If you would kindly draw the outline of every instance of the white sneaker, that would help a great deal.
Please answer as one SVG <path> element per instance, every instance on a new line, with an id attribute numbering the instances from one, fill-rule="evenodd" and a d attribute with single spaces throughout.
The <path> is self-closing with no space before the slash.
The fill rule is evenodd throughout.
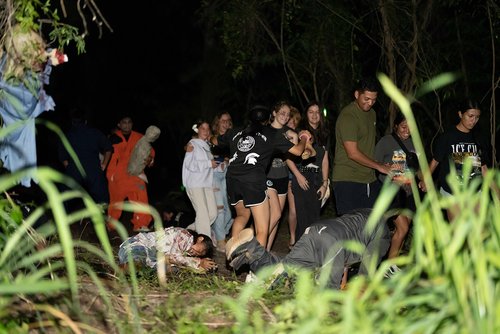
<path id="1" fill-rule="evenodd" d="M 249 273 L 247 275 L 245 279 L 245 283 L 250 283 L 256 281 L 258 279 L 256 275 L 251 271 L 249 271 Z"/>

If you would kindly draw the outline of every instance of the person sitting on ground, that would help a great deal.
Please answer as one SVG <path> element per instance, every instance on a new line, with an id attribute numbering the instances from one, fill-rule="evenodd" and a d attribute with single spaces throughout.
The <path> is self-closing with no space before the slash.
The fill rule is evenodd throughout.
<path id="1" fill-rule="evenodd" d="M 163 230 L 164 231 L 139 233 L 125 240 L 119 247 L 118 257 L 120 266 L 125 270 L 128 266 L 128 257 L 130 254 L 134 262 L 139 267 L 146 266 L 152 268 L 156 268 L 160 259 L 156 258 L 159 251 L 165 255 L 165 263 L 169 267 L 191 268 L 204 272 L 216 269 L 217 265 L 210 257 L 213 252 L 213 243 L 210 237 L 205 235 L 196 233 L 195 231 L 178 227 L 170 227 Z"/>
<path id="2" fill-rule="evenodd" d="M 236 236 L 230 239 L 226 246 L 226 255 L 231 267 L 237 270 L 245 264 L 249 265 L 251 271 L 257 272 L 264 267 L 281 263 L 285 266 L 294 266 L 313 270 L 331 265 L 331 272 L 328 287 L 335 289 L 340 289 L 345 265 L 361 262 L 358 274 L 366 274 L 368 265 L 375 256 L 378 264 L 388 250 L 390 243 L 390 237 L 385 218 L 380 219 L 373 231 L 369 232 L 364 228 L 372 209 L 358 209 L 340 217 L 318 221 L 309 227 L 286 256 L 281 258 L 269 252 L 255 239 L 252 229 L 244 229 Z M 351 240 L 357 241 L 366 246 L 363 253 L 359 254 L 345 247 L 345 242 Z"/>

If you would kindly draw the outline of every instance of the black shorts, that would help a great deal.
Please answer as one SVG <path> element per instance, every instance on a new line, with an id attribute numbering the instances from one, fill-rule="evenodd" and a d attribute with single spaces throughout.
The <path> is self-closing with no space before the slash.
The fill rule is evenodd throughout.
<path id="1" fill-rule="evenodd" d="M 413 195 L 412 194 L 408 195 L 404 189 L 400 188 L 398 192 L 396 194 L 391 204 L 390 209 L 408 209 L 411 211 L 415 212 L 416 210 L 416 206 Z"/>
<path id="2" fill-rule="evenodd" d="M 268 189 L 271 189 L 275 191 L 280 195 L 282 196 L 287 194 L 288 188 L 289 179 L 290 178 L 286 177 L 285 178 L 273 179 L 267 179 L 266 184 Z"/>
<path id="3" fill-rule="evenodd" d="M 249 207 L 261 204 L 266 200 L 267 196 L 267 188 L 266 183 L 264 178 L 259 181 L 247 181 L 249 180 L 242 181 L 241 179 L 232 177 L 230 176 L 226 176 L 226 181 L 228 197 L 229 203 L 234 206 L 242 200 L 245 207 Z"/>

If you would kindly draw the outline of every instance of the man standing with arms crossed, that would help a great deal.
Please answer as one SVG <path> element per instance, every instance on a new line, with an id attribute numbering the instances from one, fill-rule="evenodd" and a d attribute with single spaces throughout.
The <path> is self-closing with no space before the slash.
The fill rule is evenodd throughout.
<path id="1" fill-rule="evenodd" d="M 362 78 L 356 86 L 354 93 L 355 100 L 342 109 L 336 123 L 335 133 L 336 137 L 336 144 L 332 177 L 334 194 L 336 203 L 337 212 L 339 216 L 357 208 L 372 208 L 374 204 L 381 186 L 376 179 L 375 170 L 383 174 L 389 174 L 390 167 L 375 161 L 373 157 L 376 140 L 376 114 L 372 107 L 376 102 L 379 89 L 379 85 L 375 78 Z"/>

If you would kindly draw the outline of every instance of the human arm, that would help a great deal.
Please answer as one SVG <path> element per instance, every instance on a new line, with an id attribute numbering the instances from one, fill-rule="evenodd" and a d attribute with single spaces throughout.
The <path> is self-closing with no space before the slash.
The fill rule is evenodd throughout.
<path id="1" fill-rule="evenodd" d="M 329 165 L 328 153 L 326 150 L 322 161 L 322 166 L 321 170 L 322 176 L 322 182 L 320 187 L 317 191 L 318 195 L 319 194 L 319 200 L 322 200 L 325 196 L 328 185 Z"/>
<path id="2" fill-rule="evenodd" d="M 422 176 L 420 170 L 417 174 L 417 176 L 420 180 L 418 184 L 418 186 L 421 190 L 425 192 L 427 191 L 427 187 Z M 430 174 L 432 175 L 435 170 L 439 164 L 440 163 L 433 158 L 429 166 Z"/>
<path id="3" fill-rule="evenodd" d="M 297 180 L 298 185 L 304 190 L 308 190 L 309 189 L 309 185 L 307 179 L 301 174 L 296 165 L 292 160 L 288 159 L 287 158 L 286 163 L 288 167 Z"/>
<path id="4" fill-rule="evenodd" d="M 192 249 L 194 238 L 192 234 L 187 229 L 173 228 L 166 228 L 164 236 L 160 234 L 156 243 L 158 251 L 164 254 L 166 263 L 180 267 L 185 267 L 198 270 L 202 269 L 205 270 L 212 267 L 212 259 L 206 259 L 195 256 L 193 256 Z"/>
<path id="5" fill-rule="evenodd" d="M 186 147 L 186 153 L 184 159 L 184 167 L 188 170 L 192 172 L 200 172 L 208 168 L 214 168 L 214 160 L 209 160 L 207 154 L 203 148 L 199 147 L 195 143 L 190 141 Z"/>
<path id="6" fill-rule="evenodd" d="M 306 146 L 307 141 L 311 140 L 311 135 L 308 130 L 304 130 L 299 133 L 299 142 L 293 146 L 288 150 L 288 152 L 294 155 L 299 156 L 303 153 Z"/>
<path id="7" fill-rule="evenodd" d="M 101 170 L 105 170 L 110 160 L 112 153 L 112 151 L 107 151 L 103 154 L 103 158 L 101 164 Z"/>
<path id="8" fill-rule="evenodd" d="M 348 158 L 362 165 L 376 170 L 383 174 L 389 174 L 390 170 L 389 166 L 378 162 L 370 158 L 365 154 L 358 149 L 357 142 L 353 141 L 343 141 L 343 145 L 347 154 Z"/>

